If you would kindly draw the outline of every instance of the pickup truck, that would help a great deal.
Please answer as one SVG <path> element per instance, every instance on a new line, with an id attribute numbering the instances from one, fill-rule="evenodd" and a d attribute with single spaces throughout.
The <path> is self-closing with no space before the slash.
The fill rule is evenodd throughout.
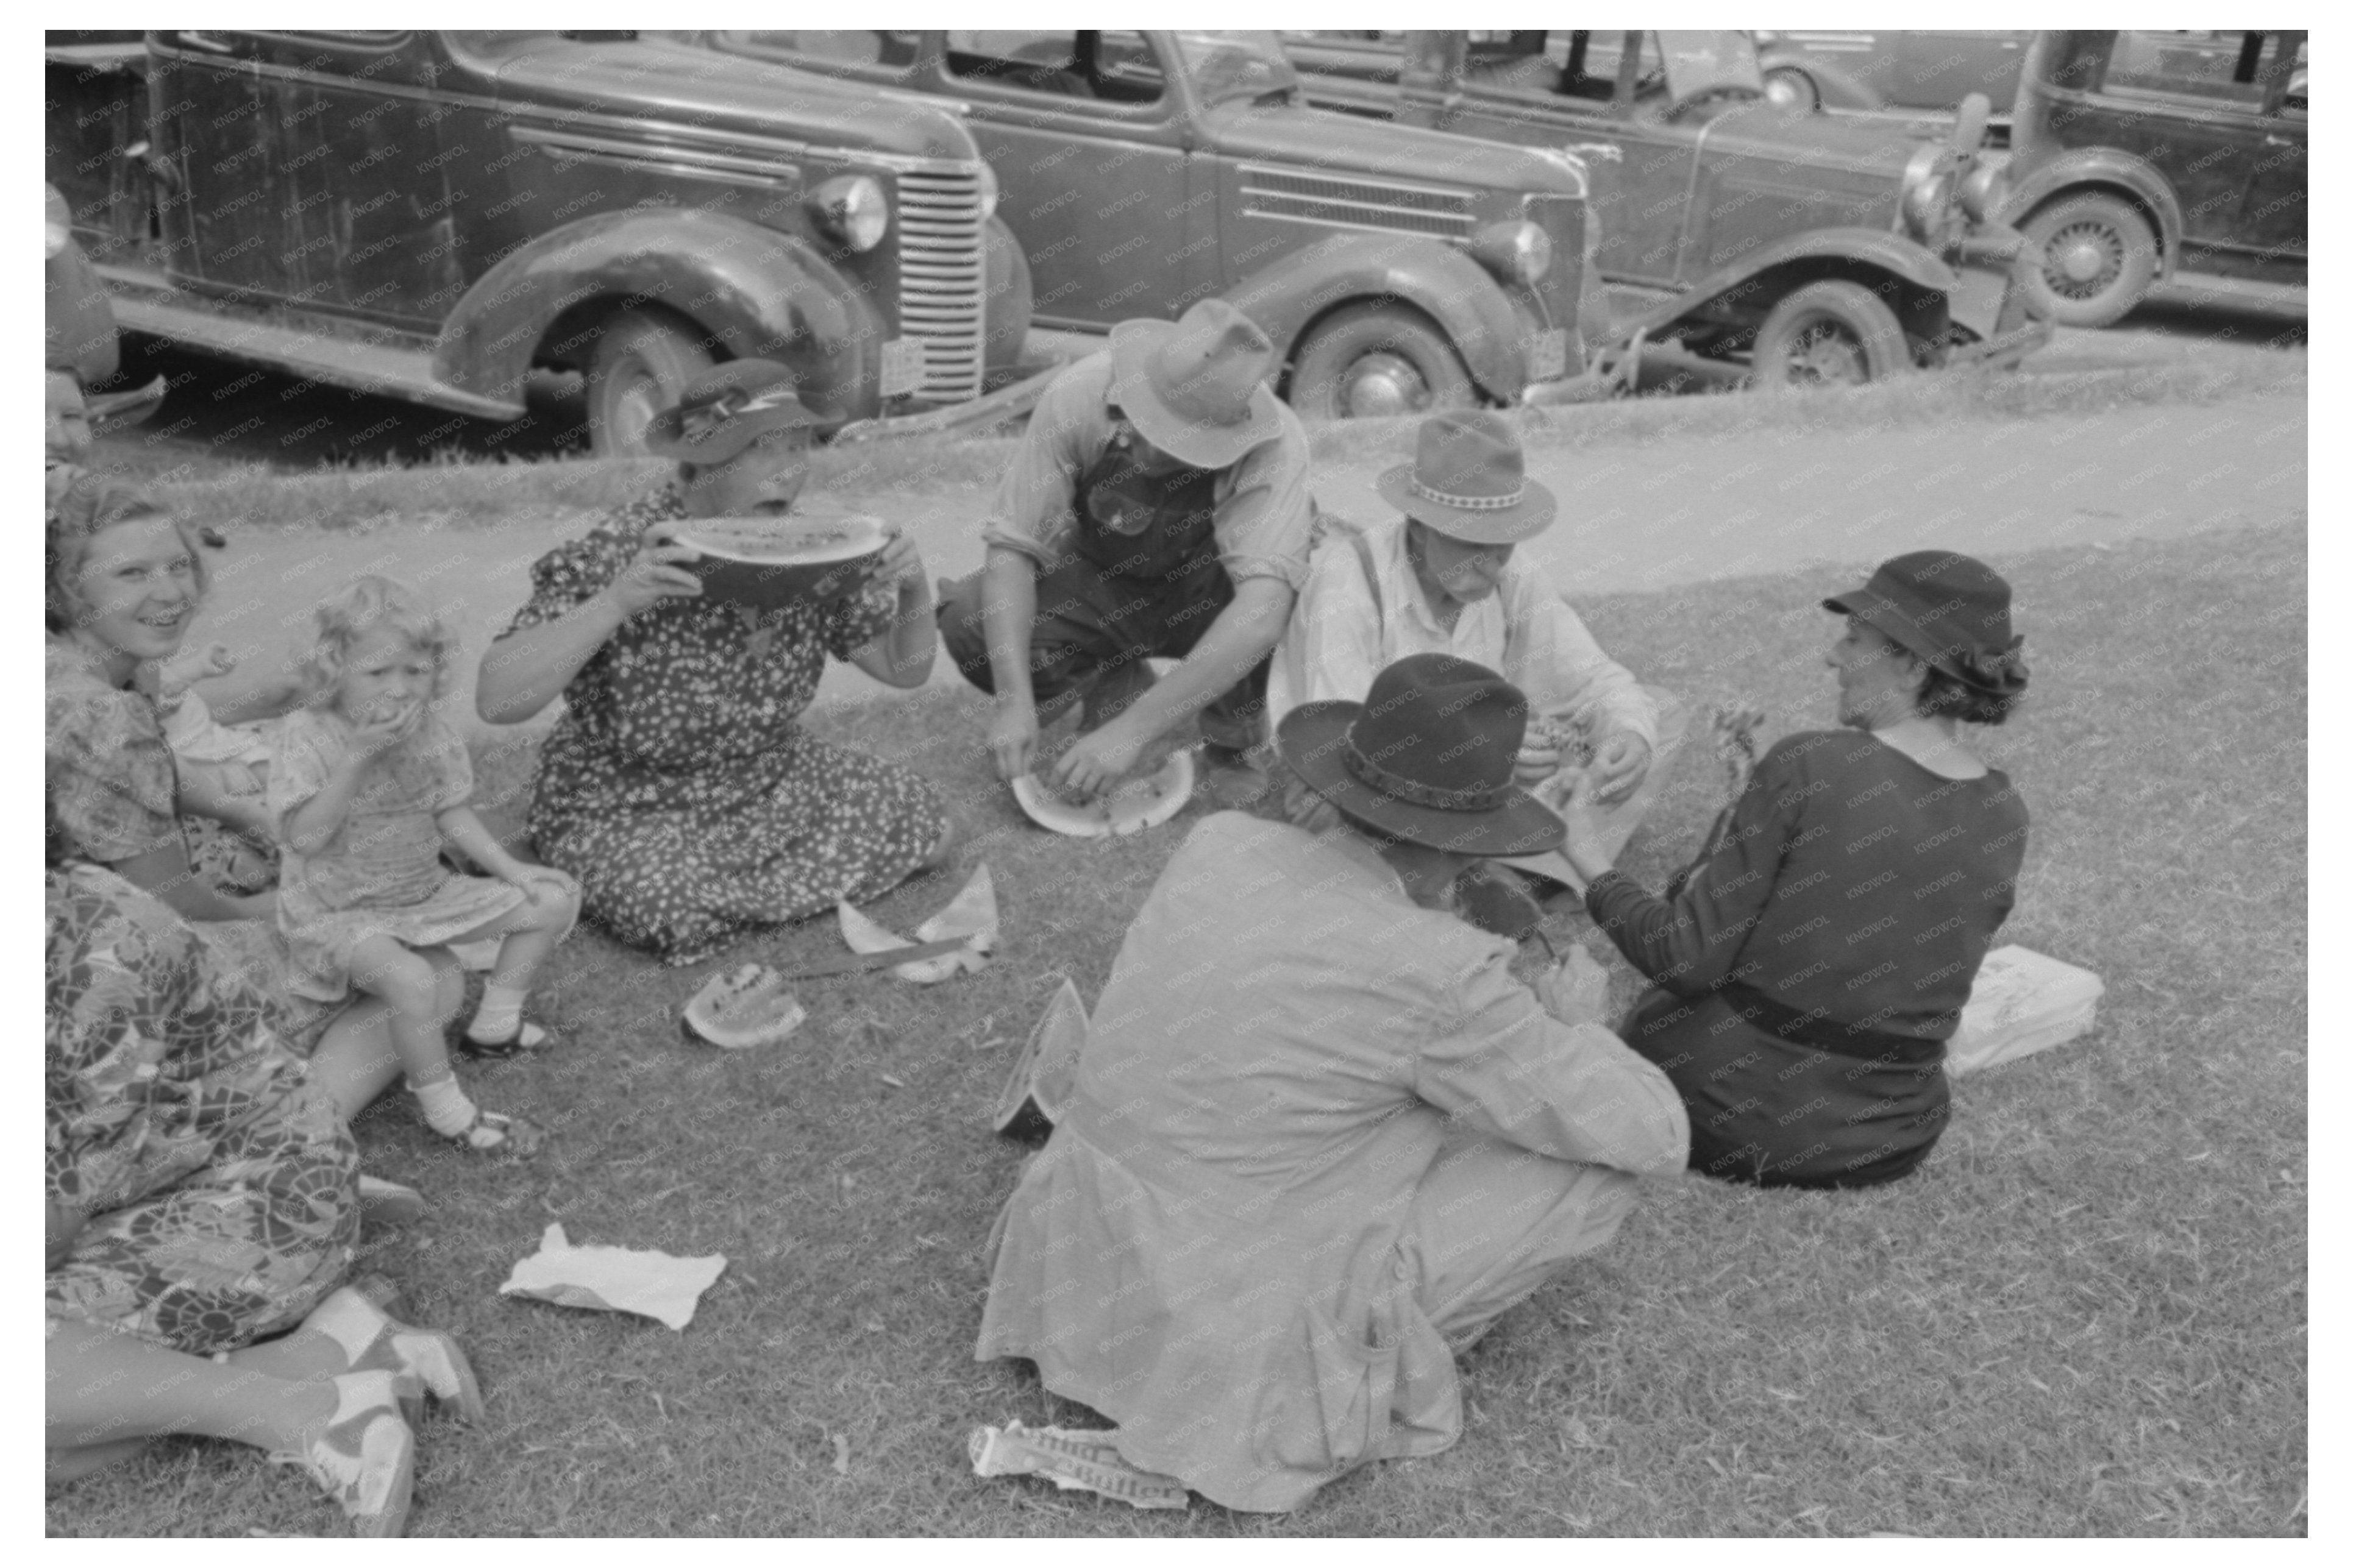
<path id="1" fill-rule="evenodd" d="M 1028 273 L 995 208 L 996 181 L 955 115 L 917 103 L 878 110 L 871 96 L 801 71 L 620 35 L 532 31 L 165 31 L 132 42 L 48 42 L 47 168 L 121 327 L 332 385 L 397 396 L 499 421 L 522 416 L 525 380 L 537 369 L 585 374 L 592 442 L 600 454 L 642 452 L 645 423 L 702 370 L 724 358 L 764 355 L 793 367 L 801 398 L 833 425 L 865 432 L 944 428 L 1018 413 L 1051 375 L 1018 363 L 1029 320 Z"/>

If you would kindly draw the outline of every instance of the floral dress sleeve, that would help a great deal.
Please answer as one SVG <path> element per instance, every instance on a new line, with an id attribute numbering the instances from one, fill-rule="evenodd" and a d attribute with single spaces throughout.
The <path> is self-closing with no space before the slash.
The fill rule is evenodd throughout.
<path id="1" fill-rule="evenodd" d="M 645 500 L 618 509 L 581 538 L 561 544 L 540 558 L 532 567 L 533 595 L 517 612 L 502 636 L 553 622 L 607 588 L 634 559 L 646 526 L 674 515 L 670 491 L 663 491 Z"/>
<path id="2" fill-rule="evenodd" d="M 117 863 L 178 842 L 176 769 L 152 704 L 138 692 L 114 689 L 89 677 L 60 679 L 52 673 L 46 705 L 47 795 L 58 826 L 80 857 L 102 863 Z"/>
<path id="3" fill-rule="evenodd" d="M 839 660 L 847 661 L 858 648 L 892 630 L 897 617 L 897 593 L 890 584 L 876 584 L 830 607 L 822 615 L 822 637 L 827 651 Z"/>

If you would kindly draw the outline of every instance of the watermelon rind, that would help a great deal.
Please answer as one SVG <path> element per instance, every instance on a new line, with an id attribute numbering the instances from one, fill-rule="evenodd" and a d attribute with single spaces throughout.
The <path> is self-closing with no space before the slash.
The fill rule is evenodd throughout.
<path id="1" fill-rule="evenodd" d="M 1012 781 L 1011 790 L 1023 813 L 1038 825 L 1068 837 L 1089 838 L 1131 835 L 1169 821 L 1188 801 L 1195 784 L 1195 771 L 1189 751 L 1173 752 L 1160 769 L 1145 779 L 1127 781 L 1108 796 L 1080 805 L 1060 800 L 1032 775 L 1024 774 Z"/>
<path id="2" fill-rule="evenodd" d="M 776 973 L 758 963 L 747 963 L 730 973 L 712 979 L 689 1002 L 681 1018 L 681 1031 L 688 1037 L 724 1049 L 746 1049 L 776 1043 L 788 1037 L 806 1019 L 807 1014 Z"/>

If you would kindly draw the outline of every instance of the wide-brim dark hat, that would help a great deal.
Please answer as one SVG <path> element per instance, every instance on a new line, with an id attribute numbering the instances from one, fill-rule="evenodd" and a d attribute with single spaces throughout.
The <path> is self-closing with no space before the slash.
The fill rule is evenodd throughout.
<path id="1" fill-rule="evenodd" d="M 769 431 L 825 425 L 827 421 L 802 404 L 795 394 L 795 378 L 789 368 L 776 362 L 755 358 L 729 361 L 690 382 L 676 405 L 659 412 L 646 425 L 644 437 L 647 450 L 657 457 L 707 465 L 726 462 Z"/>
<path id="2" fill-rule="evenodd" d="M 1364 702 L 1325 701 L 1301 704 L 1283 718 L 1277 735 L 1282 757 L 1302 781 L 1342 811 L 1394 837 L 1440 849 L 1481 857 L 1533 854 L 1558 847 L 1565 836 L 1565 823 L 1511 780 L 1524 738 L 1528 707 L 1524 693 L 1492 669 L 1447 654 L 1420 654 L 1399 659 L 1379 671 Z"/>
<path id="3" fill-rule="evenodd" d="M 1983 563 L 1955 552 L 1932 550 L 1907 553 L 1882 563 L 1864 586 L 1824 599 L 1823 608 L 1864 621 L 1936 668 L 1971 686 L 1993 692 L 2007 689 L 2002 657 L 2017 649 L 2021 640 L 2010 631 L 2010 585 Z"/>
<path id="4" fill-rule="evenodd" d="M 1119 323 L 1112 329 L 1113 401 L 1151 445 L 1197 469 L 1223 470 L 1283 431 L 1281 407 L 1267 382 L 1279 361 L 1274 346 L 1261 329 L 1225 300 L 1210 299 L 1198 301 L 1176 321 L 1138 319 Z"/>
<path id="5" fill-rule="evenodd" d="M 1523 452 L 1516 432 L 1500 416 L 1485 409 L 1441 413 L 1425 420 L 1418 430 L 1415 461 L 1386 470 L 1375 480 L 1377 493 L 1406 515 L 1454 540 L 1477 545 L 1514 544 L 1542 532 L 1554 520 L 1557 505 L 1548 488 L 1525 477 Z"/>

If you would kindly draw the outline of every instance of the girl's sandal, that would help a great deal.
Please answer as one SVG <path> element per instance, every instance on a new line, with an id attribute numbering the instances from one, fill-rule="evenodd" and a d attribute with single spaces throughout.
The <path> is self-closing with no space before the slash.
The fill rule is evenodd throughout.
<path id="1" fill-rule="evenodd" d="M 332 1337 L 342 1349 L 351 1370 L 385 1370 L 413 1379 L 438 1402 L 452 1408 L 460 1420 L 470 1423 L 481 1419 L 485 1406 L 478 1380 L 460 1345 L 446 1331 L 419 1328 L 398 1321 L 354 1289 L 343 1288 L 332 1294 L 305 1320 L 303 1327 Z M 413 1426 L 419 1417 L 413 1409 L 408 1415 Z"/>
<path id="2" fill-rule="evenodd" d="M 554 1037 L 538 1026 L 528 1021 L 521 1021 L 515 1034 L 503 1040 L 487 1042 L 479 1040 L 468 1034 L 460 1034 L 458 1042 L 459 1049 L 469 1057 L 484 1059 L 501 1059 L 530 1056 L 544 1049 L 554 1043 Z"/>
<path id="3" fill-rule="evenodd" d="M 414 1490 L 415 1437 L 401 1411 L 404 1386 L 411 1381 L 391 1371 L 371 1370 L 345 1373 L 332 1380 L 337 1405 L 324 1430 L 301 1452 L 272 1452 L 270 1462 L 301 1467 L 343 1510 L 358 1536 L 394 1539 L 402 1535 Z"/>
<path id="4" fill-rule="evenodd" d="M 515 1159 L 527 1159 L 538 1152 L 546 1136 L 537 1125 L 526 1120 L 477 1108 L 474 1121 L 466 1128 L 448 1137 L 452 1143 L 470 1152 L 503 1154 Z"/>

